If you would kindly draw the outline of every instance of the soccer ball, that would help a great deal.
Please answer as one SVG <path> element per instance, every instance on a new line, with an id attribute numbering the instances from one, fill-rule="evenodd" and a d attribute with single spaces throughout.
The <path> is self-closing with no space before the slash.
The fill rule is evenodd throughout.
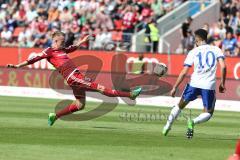
<path id="1" fill-rule="evenodd" d="M 153 74 L 157 75 L 158 77 L 162 77 L 163 76 L 167 73 L 168 69 L 166 65 L 163 63 L 158 63 L 154 66 L 153 70 Z"/>

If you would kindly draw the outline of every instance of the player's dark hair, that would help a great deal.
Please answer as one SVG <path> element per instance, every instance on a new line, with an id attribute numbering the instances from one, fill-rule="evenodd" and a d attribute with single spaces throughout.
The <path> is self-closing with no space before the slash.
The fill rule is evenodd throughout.
<path id="1" fill-rule="evenodd" d="M 52 34 L 52 38 L 56 37 L 57 36 L 61 36 L 65 37 L 65 33 L 64 33 L 60 31 L 56 31 Z"/>
<path id="2" fill-rule="evenodd" d="M 208 33 L 205 29 L 199 29 L 194 32 L 195 34 L 195 36 L 199 36 L 200 38 L 206 42 L 207 41 L 207 37 Z"/>

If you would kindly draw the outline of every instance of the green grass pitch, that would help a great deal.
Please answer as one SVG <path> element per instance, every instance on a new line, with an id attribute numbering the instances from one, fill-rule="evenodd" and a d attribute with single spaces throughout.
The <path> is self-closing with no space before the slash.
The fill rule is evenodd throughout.
<path id="1" fill-rule="evenodd" d="M 168 137 L 163 137 L 161 134 L 162 128 L 166 120 L 163 115 L 161 118 L 157 117 L 150 119 L 149 115 L 161 112 L 161 115 L 168 114 L 171 108 L 143 106 L 138 106 L 132 107 L 124 105 L 120 105 L 113 111 L 99 118 L 88 121 L 81 121 L 69 122 L 60 120 L 55 123 L 53 127 L 47 127 L 47 115 L 54 110 L 54 106 L 58 103 L 58 100 L 41 99 L 33 98 L 0 97 L 0 160 L 82 160 L 181 160 L 226 160 L 228 156 L 234 152 L 235 143 L 239 135 L 239 113 L 216 111 L 213 118 L 207 123 L 195 127 L 195 137 L 191 140 L 185 139 L 186 125 L 186 116 L 191 112 L 187 108 L 184 112 L 185 116 L 181 116 L 174 125 Z M 87 110 L 93 109 L 98 104 L 88 102 L 86 106 Z M 193 117 L 199 114 L 201 110 L 192 110 Z M 141 119 L 135 117 L 139 112 Z"/>

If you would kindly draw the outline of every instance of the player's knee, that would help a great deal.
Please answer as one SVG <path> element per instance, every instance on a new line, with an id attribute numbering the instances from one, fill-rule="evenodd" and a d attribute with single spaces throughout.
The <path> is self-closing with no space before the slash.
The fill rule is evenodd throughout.
<path id="1" fill-rule="evenodd" d="M 214 109 L 208 109 L 204 108 L 204 112 L 209 113 L 211 116 L 212 118 L 214 111 Z"/>
<path id="2" fill-rule="evenodd" d="M 184 109 L 184 106 L 182 105 L 178 105 L 180 109 Z"/>
<path id="3" fill-rule="evenodd" d="M 180 109 L 184 109 L 186 107 L 187 103 L 188 102 L 182 101 L 180 101 L 178 105 Z"/>
<path id="4" fill-rule="evenodd" d="M 206 112 L 208 114 L 208 118 L 207 121 L 208 121 L 212 118 L 213 114 L 213 111 L 211 110 L 205 110 L 205 114 Z"/>
<path id="5" fill-rule="evenodd" d="M 178 104 L 178 105 L 180 109 L 184 109 L 189 102 L 185 100 L 183 99 L 185 98 L 181 98 L 179 103 Z"/>

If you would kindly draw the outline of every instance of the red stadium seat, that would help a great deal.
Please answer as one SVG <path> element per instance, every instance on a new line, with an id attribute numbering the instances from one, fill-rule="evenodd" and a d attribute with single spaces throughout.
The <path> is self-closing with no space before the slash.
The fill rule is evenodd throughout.
<path id="1" fill-rule="evenodd" d="M 23 31 L 24 28 L 22 27 L 19 27 L 15 28 L 15 29 L 13 33 L 13 37 L 18 37 L 19 33 Z"/>
<path id="2" fill-rule="evenodd" d="M 112 40 L 115 41 L 122 41 L 122 36 L 123 32 L 121 31 L 113 31 L 112 34 Z"/>

